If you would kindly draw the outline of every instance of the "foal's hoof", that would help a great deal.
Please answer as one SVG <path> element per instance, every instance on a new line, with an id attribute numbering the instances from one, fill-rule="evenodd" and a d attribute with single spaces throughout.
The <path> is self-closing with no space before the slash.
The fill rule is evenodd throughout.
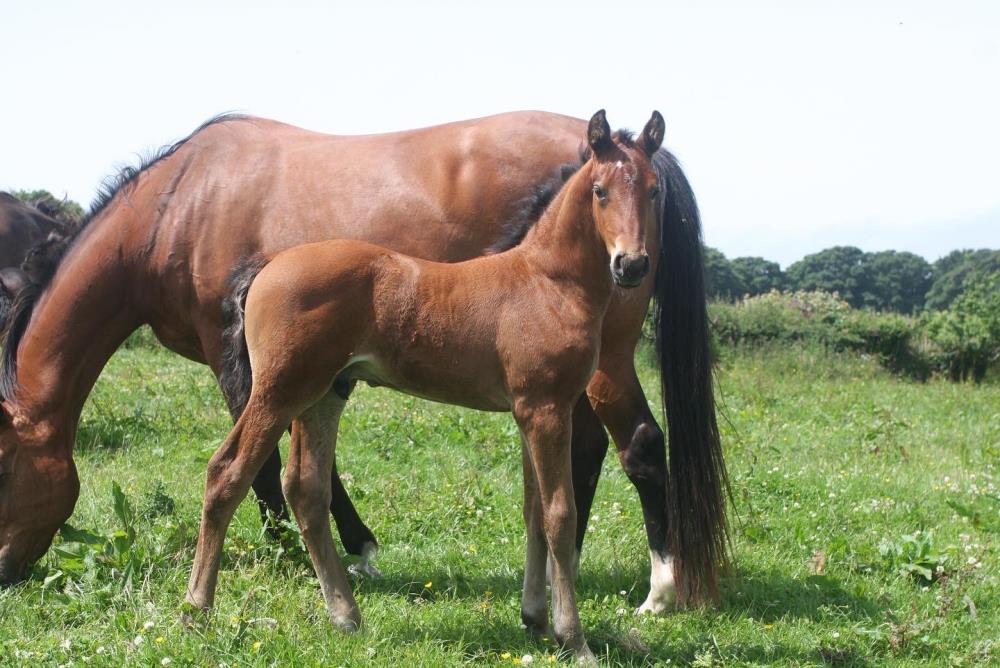
<path id="1" fill-rule="evenodd" d="M 544 611 L 539 615 L 530 614 L 522 610 L 521 614 L 522 626 L 529 634 L 535 637 L 549 636 L 553 635 L 548 625 L 547 615 Z"/>
<path id="2" fill-rule="evenodd" d="M 573 652 L 577 663 L 585 665 L 597 665 L 596 659 L 589 647 L 582 633 L 578 633 L 572 636 L 564 636 L 556 633 L 556 641 L 563 647 Z"/>
<path id="3" fill-rule="evenodd" d="M 186 630 L 193 630 L 198 627 L 204 626 L 208 622 L 209 616 L 210 608 L 201 608 L 185 602 L 183 605 L 180 620 L 181 626 Z"/>
<path id="4" fill-rule="evenodd" d="M 332 624 L 339 630 L 348 633 L 355 633 L 360 629 L 362 622 L 360 615 L 351 614 L 343 615 L 338 615 L 330 614 Z"/>
<path id="5" fill-rule="evenodd" d="M 595 656 L 585 643 L 582 648 L 576 651 L 576 663 L 581 665 L 594 666 L 598 665 L 598 663 Z"/>

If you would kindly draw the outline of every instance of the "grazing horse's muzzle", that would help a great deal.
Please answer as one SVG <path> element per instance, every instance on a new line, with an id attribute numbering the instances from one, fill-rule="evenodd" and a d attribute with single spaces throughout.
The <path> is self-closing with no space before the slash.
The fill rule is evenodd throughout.
<path id="1" fill-rule="evenodd" d="M 614 280 L 620 286 L 629 288 L 638 286 L 649 271 L 650 261 L 648 256 L 645 252 L 639 253 L 624 253 L 620 252 L 615 254 L 611 267 Z"/>
<path id="2" fill-rule="evenodd" d="M 21 583 L 25 580 L 25 576 L 26 568 L 13 569 L 6 566 L 6 564 L 0 563 L 0 590 L 9 588 Z"/>

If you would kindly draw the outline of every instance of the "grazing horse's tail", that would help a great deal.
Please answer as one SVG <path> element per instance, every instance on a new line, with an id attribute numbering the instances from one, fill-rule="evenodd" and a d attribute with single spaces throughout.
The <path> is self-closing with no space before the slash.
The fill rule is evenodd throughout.
<path id="1" fill-rule="evenodd" d="M 222 391 L 225 397 L 231 414 L 234 420 L 238 419 L 248 402 L 252 386 L 252 373 L 245 333 L 245 305 L 247 294 L 255 278 L 270 260 L 263 255 L 257 254 L 242 259 L 231 272 L 228 284 L 230 289 L 229 295 L 224 298 L 222 305 L 224 322 L 222 367 L 219 378 Z"/>
<path id="2" fill-rule="evenodd" d="M 662 149 L 653 156 L 664 200 L 660 216 L 661 243 L 654 293 L 654 327 L 663 401 L 669 436 L 669 466 L 667 500 L 669 549 L 676 562 L 678 603 L 700 603 L 718 596 L 719 571 L 728 562 L 728 528 L 725 505 L 729 489 L 715 410 L 712 359 L 704 279 L 700 217 L 694 194 L 674 155 Z"/>

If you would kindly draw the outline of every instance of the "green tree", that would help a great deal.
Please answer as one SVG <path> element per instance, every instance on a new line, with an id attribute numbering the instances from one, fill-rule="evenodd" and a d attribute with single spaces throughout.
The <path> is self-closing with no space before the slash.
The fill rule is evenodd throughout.
<path id="1" fill-rule="evenodd" d="M 973 276 L 966 280 L 963 292 L 957 296 L 948 310 L 929 312 L 924 316 L 923 327 L 929 343 L 929 354 L 936 366 L 954 380 L 972 379 L 978 381 L 982 379 L 989 367 L 1000 359 L 1000 271 L 989 274 Z"/>
<path id="2" fill-rule="evenodd" d="M 955 250 L 936 261 L 933 266 L 933 280 L 926 296 L 926 308 L 933 310 L 947 309 L 966 288 L 967 284 L 980 280 L 1000 270 L 1000 250 L 985 249 L 971 250 Z"/>
<path id="3" fill-rule="evenodd" d="M 801 260 L 789 266 L 786 274 L 790 288 L 795 290 L 835 292 L 852 306 L 857 308 L 863 306 L 863 294 L 869 287 L 865 264 L 865 253 L 856 247 L 846 246 L 837 246 L 806 256 Z"/>
<path id="4" fill-rule="evenodd" d="M 85 212 L 82 206 L 76 202 L 67 198 L 58 198 L 48 191 L 43 189 L 36 190 L 17 190 L 10 192 L 13 196 L 34 207 L 46 215 L 64 223 L 74 224 L 78 223 L 83 219 Z"/>
<path id="5" fill-rule="evenodd" d="M 730 301 L 738 299 L 746 292 L 745 287 L 730 262 L 720 250 L 705 246 L 704 251 L 704 260 L 706 292 L 710 299 L 720 299 Z"/>
<path id="6" fill-rule="evenodd" d="M 911 315 L 923 307 L 926 294 L 931 285 L 932 267 L 923 257 L 908 252 L 884 251 L 864 255 L 863 262 L 866 289 L 862 292 L 862 302 L 864 306 L 882 311 L 890 310 Z"/>
<path id="7" fill-rule="evenodd" d="M 739 257 L 731 261 L 732 268 L 743 287 L 745 293 L 754 296 L 766 293 L 771 291 L 784 289 L 786 282 L 786 277 L 778 264 L 760 257 Z"/>

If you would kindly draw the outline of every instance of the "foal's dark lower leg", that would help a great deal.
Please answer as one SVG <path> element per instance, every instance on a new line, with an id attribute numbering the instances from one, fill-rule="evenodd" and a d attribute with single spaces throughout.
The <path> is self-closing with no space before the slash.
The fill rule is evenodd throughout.
<path id="1" fill-rule="evenodd" d="M 600 474 L 608 445 L 608 438 L 604 428 L 585 395 L 580 398 L 574 409 L 572 431 L 572 470 L 575 502 L 577 514 L 576 547 L 581 552 Z"/>

